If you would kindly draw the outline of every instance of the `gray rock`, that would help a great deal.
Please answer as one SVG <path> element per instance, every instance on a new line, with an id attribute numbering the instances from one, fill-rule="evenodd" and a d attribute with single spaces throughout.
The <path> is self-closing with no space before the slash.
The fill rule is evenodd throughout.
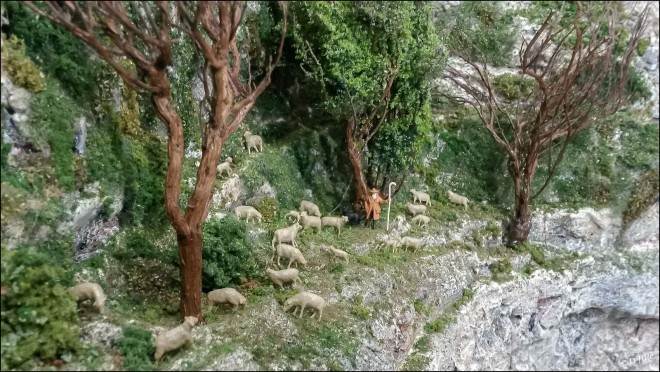
<path id="1" fill-rule="evenodd" d="M 623 235 L 623 245 L 632 251 L 649 251 L 657 249 L 659 242 L 660 229 L 659 216 L 659 204 L 657 201 L 652 205 L 636 220 L 627 228 Z"/>
<path id="2" fill-rule="evenodd" d="M 75 137 L 75 149 L 77 154 L 84 154 L 86 149 L 87 129 L 87 121 L 85 117 L 81 116 L 77 122 L 77 131 Z"/>
<path id="3" fill-rule="evenodd" d="M 116 325 L 102 321 L 93 321 L 84 325 L 81 332 L 81 339 L 85 340 L 98 342 L 106 347 L 113 347 L 122 335 L 123 333 L 122 328 Z"/>
<path id="4" fill-rule="evenodd" d="M 253 355 L 240 346 L 238 349 L 226 356 L 218 360 L 209 368 L 203 370 L 208 371 L 260 371 L 259 365 L 253 360 Z"/>

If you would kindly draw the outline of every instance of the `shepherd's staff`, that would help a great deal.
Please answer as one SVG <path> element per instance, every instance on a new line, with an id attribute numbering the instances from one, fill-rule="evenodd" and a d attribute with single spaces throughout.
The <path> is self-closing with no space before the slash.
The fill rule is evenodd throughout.
<path id="1" fill-rule="evenodd" d="M 388 205 L 387 222 L 386 231 L 389 231 L 389 223 L 390 209 L 392 197 L 391 191 L 391 187 L 397 183 L 391 181 L 388 187 Z"/>

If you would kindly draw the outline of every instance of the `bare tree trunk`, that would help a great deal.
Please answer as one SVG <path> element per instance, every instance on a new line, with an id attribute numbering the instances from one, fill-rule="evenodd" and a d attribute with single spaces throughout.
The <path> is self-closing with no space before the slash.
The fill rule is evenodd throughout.
<path id="1" fill-rule="evenodd" d="M 530 209 L 532 198 L 532 183 L 538 164 L 536 151 L 536 147 L 533 146 L 532 154 L 528 159 L 525 166 L 521 172 L 517 159 L 512 161 L 510 171 L 514 181 L 514 189 L 515 199 L 514 212 L 508 225 L 507 238 L 507 246 L 512 247 L 521 244 L 527 241 L 532 226 Z"/>
<path id="2" fill-rule="evenodd" d="M 354 123 L 352 118 L 350 118 L 347 127 L 347 137 L 346 135 L 348 156 L 352 167 L 355 190 L 355 200 L 361 203 L 368 198 L 367 186 L 365 182 L 362 162 L 363 158 L 363 152 L 357 146 L 354 136 Z"/>
<path id="3" fill-rule="evenodd" d="M 195 316 L 202 322 L 201 296 L 202 290 L 202 232 L 200 227 L 196 229 L 190 229 L 188 234 L 177 234 L 177 238 L 179 249 L 180 266 L 179 267 L 179 274 L 181 282 L 181 297 L 180 308 L 182 317 L 189 316 Z"/>

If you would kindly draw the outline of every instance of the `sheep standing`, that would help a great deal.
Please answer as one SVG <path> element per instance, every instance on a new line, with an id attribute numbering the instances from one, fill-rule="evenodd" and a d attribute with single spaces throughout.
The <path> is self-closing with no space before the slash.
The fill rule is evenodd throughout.
<path id="1" fill-rule="evenodd" d="M 182 324 L 157 336 L 155 342 L 156 351 L 154 357 L 156 362 L 158 364 L 164 353 L 175 350 L 187 343 L 192 343 L 192 328 L 197 324 L 198 320 L 196 317 L 191 316 L 187 316 Z"/>
<path id="2" fill-rule="evenodd" d="M 248 152 L 250 155 L 251 151 L 250 153 L 251 148 L 254 148 L 256 152 L 257 150 L 262 153 L 263 149 L 263 142 L 262 138 L 258 135 L 253 135 L 250 131 L 246 131 L 243 136 L 245 141 Z"/>
<path id="3" fill-rule="evenodd" d="M 300 202 L 299 211 L 301 212 L 305 211 L 309 214 L 308 215 L 312 216 L 321 217 L 321 215 L 319 207 L 315 204 L 311 202 L 304 200 Z"/>
<path id="4" fill-rule="evenodd" d="M 87 300 L 93 301 L 93 307 L 101 314 L 105 314 L 105 305 L 106 297 L 102 288 L 96 283 L 87 282 L 83 283 L 80 283 L 68 289 L 68 290 L 75 298 L 77 302 L 81 302 Z"/>
<path id="5" fill-rule="evenodd" d="M 413 202 L 417 202 L 419 200 L 420 203 L 424 202 L 426 205 L 430 206 L 431 204 L 431 200 L 430 195 L 424 192 L 418 191 L 414 189 L 411 189 L 410 192 L 412 193 L 413 197 Z"/>
<path id="6" fill-rule="evenodd" d="M 302 211 L 304 212 L 300 212 L 300 223 L 303 227 L 304 231 L 305 230 L 310 227 L 312 227 L 316 228 L 318 234 L 322 226 L 322 222 L 320 218 L 316 216 L 312 216 L 308 215 L 306 211 Z"/>
<path id="7" fill-rule="evenodd" d="M 392 248 L 392 253 L 396 252 L 396 248 L 400 245 L 400 238 L 398 237 L 393 237 L 388 239 L 381 242 L 380 245 L 384 248 Z"/>
<path id="8" fill-rule="evenodd" d="M 343 216 L 341 217 L 322 217 L 321 220 L 321 227 L 329 226 L 334 227 L 336 228 L 338 232 L 338 236 L 340 236 L 341 228 L 344 225 L 348 222 L 348 218 L 347 216 Z"/>
<path id="9" fill-rule="evenodd" d="M 430 221 L 430 219 L 428 216 L 422 215 L 417 215 L 411 219 L 411 222 L 416 223 L 418 223 L 419 226 L 423 226 L 421 225 L 427 226 Z"/>
<path id="10" fill-rule="evenodd" d="M 285 218 L 288 220 L 290 217 L 292 222 L 299 222 L 300 218 L 300 213 L 297 211 L 289 211 L 285 216 Z"/>
<path id="11" fill-rule="evenodd" d="M 414 253 L 420 248 L 421 248 L 423 244 L 421 240 L 417 238 L 409 237 L 402 237 L 400 240 L 400 247 L 404 248 L 412 248 Z"/>
<path id="12" fill-rule="evenodd" d="M 342 250 L 334 248 L 335 247 L 329 246 L 331 247 L 327 247 L 327 251 L 329 252 L 335 257 L 343 259 L 347 262 L 349 262 L 349 254 L 346 252 Z"/>
<path id="13" fill-rule="evenodd" d="M 234 211 L 238 219 L 242 219 L 245 218 L 248 223 L 250 219 L 257 220 L 260 224 L 263 217 L 254 207 L 250 206 L 237 206 Z"/>
<path id="14" fill-rule="evenodd" d="M 283 285 L 291 283 L 291 284 L 295 284 L 297 282 L 303 283 L 302 282 L 299 277 L 299 270 L 292 268 L 277 271 L 270 269 L 266 270 L 268 276 L 274 284 L 278 285 L 283 290 Z"/>
<path id="15" fill-rule="evenodd" d="M 233 288 L 223 288 L 214 290 L 208 293 L 207 297 L 209 302 L 211 306 L 225 304 L 230 304 L 234 308 L 240 305 L 246 305 L 246 298 Z"/>
<path id="16" fill-rule="evenodd" d="M 271 244 L 273 250 L 275 250 L 275 243 L 285 243 L 290 242 L 295 247 L 297 247 L 297 242 L 296 244 L 295 239 L 298 233 L 302 229 L 302 225 L 296 222 L 292 225 L 286 228 L 279 229 L 275 231 Z"/>
<path id="17" fill-rule="evenodd" d="M 413 217 L 419 214 L 426 214 L 427 210 L 427 208 L 425 205 L 421 205 L 413 204 L 407 201 L 406 206 L 407 210 L 411 213 Z"/>
<path id="18" fill-rule="evenodd" d="M 226 175 L 231 175 L 232 172 L 231 165 L 233 163 L 233 159 L 230 157 L 228 157 L 225 162 L 219 164 L 216 169 L 217 169 L 217 174 L 218 176 L 222 176 L 222 174 L 226 172 L 228 174 Z"/>
<path id="19" fill-rule="evenodd" d="M 309 307 L 315 310 L 318 315 L 318 321 L 320 321 L 322 316 L 323 310 L 325 306 L 325 300 L 321 297 L 315 294 L 308 292 L 300 292 L 287 300 L 284 304 L 284 309 L 286 313 L 291 307 L 295 308 L 293 313 L 295 316 L 298 307 L 300 307 L 300 314 L 299 318 L 301 318 L 306 307 Z M 314 314 L 309 317 L 313 318 Z"/>
<path id="20" fill-rule="evenodd" d="M 288 268 L 290 268 L 291 264 L 295 262 L 297 267 L 298 262 L 299 263 L 304 266 L 307 264 L 307 263 L 301 251 L 291 245 L 281 243 L 277 245 L 276 251 L 270 261 L 272 262 L 277 254 L 277 265 L 280 266 L 280 258 L 284 257 L 289 259 Z"/>
<path id="21" fill-rule="evenodd" d="M 468 198 L 454 193 L 450 190 L 447 191 L 448 194 L 449 200 L 452 203 L 460 205 L 464 205 L 465 209 L 467 209 L 468 203 Z"/>

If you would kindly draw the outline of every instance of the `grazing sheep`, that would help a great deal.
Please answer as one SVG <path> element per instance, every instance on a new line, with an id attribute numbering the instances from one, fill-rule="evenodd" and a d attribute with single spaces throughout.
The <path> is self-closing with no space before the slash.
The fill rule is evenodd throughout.
<path id="1" fill-rule="evenodd" d="M 292 222 L 299 222 L 300 218 L 300 213 L 297 211 L 289 211 L 285 216 L 286 219 L 292 218 Z"/>
<path id="2" fill-rule="evenodd" d="M 335 257 L 344 259 L 347 262 L 349 262 L 349 254 L 343 250 L 337 249 L 331 246 L 329 246 L 328 248 L 327 246 L 327 251 L 331 253 Z"/>
<path id="3" fill-rule="evenodd" d="M 411 222 L 416 223 L 418 223 L 419 226 L 423 226 L 421 225 L 427 226 L 430 221 L 430 219 L 428 216 L 422 215 L 417 215 L 411 219 Z"/>
<path id="4" fill-rule="evenodd" d="M 449 201 L 452 203 L 462 205 L 466 206 L 465 207 L 465 209 L 467 209 L 468 203 L 468 198 L 454 193 L 450 190 L 447 191 L 449 197 Z"/>
<path id="5" fill-rule="evenodd" d="M 407 204 L 406 202 L 406 206 L 408 210 L 412 215 L 413 217 L 419 214 L 426 214 L 428 208 L 424 205 L 419 205 L 408 202 Z"/>
<path id="6" fill-rule="evenodd" d="M 338 236 L 340 236 L 341 228 L 342 226 L 348 222 L 348 218 L 347 216 L 344 216 L 340 217 L 322 217 L 321 220 L 321 225 L 322 227 L 329 226 L 334 227 L 336 228 L 338 232 Z"/>
<path id="7" fill-rule="evenodd" d="M 277 271 L 270 269 L 266 270 L 268 276 L 274 284 L 278 285 L 283 290 L 283 285 L 291 283 L 291 284 L 295 284 L 297 282 L 303 283 L 302 282 L 299 277 L 299 270 L 292 268 L 288 268 L 290 269 L 285 269 Z"/>
<path id="8" fill-rule="evenodd" d="M 225 162 L 219 164 L 216 169 L 217 169 L 217 174 L 218 176 L 222 176 L 222 174 L 226 172 L 228 174 L 226 175 L 231 175 L 232 172 L 231 165 L 233 163 L 233 159 L 230 157 L 228 157 Z"/>
<path id="9" fill-rule="evenodd" d="M 275 250 L 275 243 L 283 243 L 290 242 L 295 247 L 297 247 L 297 242 L 296 244 L 295 239 L 298 233 L 303 227 L 296 221 L 294 224 L 286 228 L 279 229 L 275 231 L 271 244 L 273 250 Z"/>
<path id="10" fill-rule="evenodd" d="M 304 266 L 308 263 L 307 262 L 304 257 L 301 251 L 293 246 L 288 244 L 283 244 L 281 243 L 277 245 L 276 251 L 271 259 L 271 263 L 277 254 L 277 265 L 280 266 L 280 258 L 284 257 L 289 259 L 288 269 L 291 265 L 294 261 L 297 267 L 298 262 L 299 263 Z"/>
<path id="11" fill-rule="evenodd" d="M 303 200 L 300 204 L 299 211 L 301 212 L 305 211 L 311 216 L 321 217 L 321 215 L 319 207 L 315 204 L 311 202 Z"/>
<path id="12" fill-rule="evenodd" d="M 294 311 L 293 314 L 295 315 L 298 306 L 301 309 L 299 318 L 301 318 L 306 307 L 309 307 L 315 310 L 318 315 L 318 321 L 320 321 L 322 316 L 323 310 L 325 306 L 325 300 L 321 297 L 315 294 L 308 292 L 300 292 L 287 300 L 284 304 L 284 308 L 285 312 L 294 307 Z M 314 314 L 309 317 L 313 318 Z"/>
<path id="13" fill-rule="evenodd" d="M 305 230 L 310 227 L 313 227 L 317 229 L 317 233 L 319 232 L 322 226 L 322 222 L 320 217 L 312 216 L 308 215 L 306 211 L 302 211 L 304 212 L 300 212 L 300 222 L 303 227 L 304 231 Z"/>
<path id="14" fill-rule="evenodd" d="M 234 308 L 240 305 L 245 305 L 246 301 L 246 298 L 233 288 L 224 288 L 220 289 L 217 289 L 210 292 L 207 295 L 209 303 L 211 306 L 224 304 L 228 303 Z"/>
<path id="15" fill-rule="evenodd" d="M 261 222 L 263 217 L 262 216 L 254 207 L 250 206 L 237 206 L 234 211 L 239 220 L 245 218 L 247 223 L 251 219 L 255 220 L 256 219 L 260 224 Z"/>
<path id="16" fill-rule="evenodd" d="M 106 297 L 102 288 L 96 283 L 86 282 L 75 285 L 67 290 L 75 297 L 77 302 L 81 302 L 87 300 L 93 301 L 93 307 L 101 314 L 105 314 L 105 305 Z"/>
<path id="17" fill-rule="evenodd" d="M 388 239 L 381 242 L 380 245 L 384 248 L 392 248 L 392 249 L 393 254 L 396 250 L 396 249 L 400 244 L 400 238 L 398 237 L 393 237 Z"/>
<path id="18" fill-rule="evenodd" d="M 175 350 L 187 343 L 192 343 L 192 336 L 191 332 L 193 327 L 197 324 L 198 320 L 195 316 L 187 316 L 182 324 L 157 336 L 155 342 L 156 351 L 154 357 L 156 362 L 158 364 L 164 353 Z"/>
<path id="19" fill-rule="evenodd" d="M 418 191 L 414 189 L 411 189 L 410 192 L 412 193 L 413 197 L 413 202 L 417 202 L 418 199 L 420 203 L 424 202 L 425 204 L 430 206 L 431 204 L 431 200 L 430 195 L 424 192 Z"/>
<path id="20" fill-rule="evenodd" d="M 250 153 L 251 148 L 254 148 L 256 152 L 257 150 L 262 153 L 263 149 L 263 142 L 262 138 L 258 135 L 253 135 L 250 131 L 246 131 L 243 136 L 249 155 L 251 152 Z"/>
<path id="21" fill-rule="evenodd" d="M 408 248 L 412 248 L 414 253 L 418 250 L 417 249 L 421 248 L 423 244 L 421 240 L 417 238 L 409 237 L 402 237 L 400 240 L 400 245 L 403 249 Z"/>

